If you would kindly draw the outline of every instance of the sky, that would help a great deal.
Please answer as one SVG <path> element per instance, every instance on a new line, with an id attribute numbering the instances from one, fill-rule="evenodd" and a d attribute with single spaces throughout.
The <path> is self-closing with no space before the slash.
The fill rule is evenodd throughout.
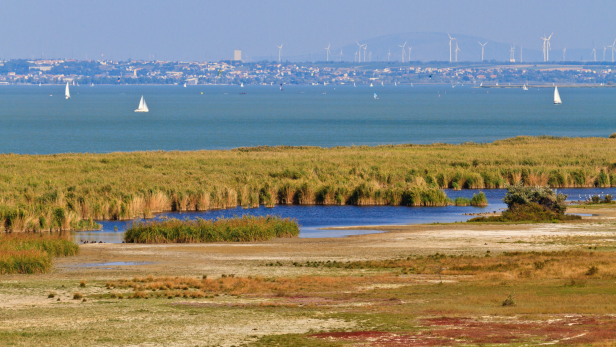
<path id="1" fill-rule="evenodd" d="M 401 0 L 252 0 L 174 0 L 0 0 L 0 58 L 53 58 L 100 59 L 103 53 L 105 59 L 119 60 L 156 58 L 160 60 L 209 61 L 233 58 L 233 49 L 242 49 L 244 58 L 278 58 L 278 45 L 283 44 L 282 58 L 321 52 L 331 43 L 332 50 L 360 41 L 386 35 L 416 32 L 431 32 L 475 36 L 492 41 L 515 44 L 540 51 L 542 46 L 541 36 L 554 32 L 551 43 L 553 49 L 593 48 L 593 40 L 598 53 L 616 40 L 616 1 L 542 0 L 503 1 L 499 0 L 431 0 L 423 1 Z"/>

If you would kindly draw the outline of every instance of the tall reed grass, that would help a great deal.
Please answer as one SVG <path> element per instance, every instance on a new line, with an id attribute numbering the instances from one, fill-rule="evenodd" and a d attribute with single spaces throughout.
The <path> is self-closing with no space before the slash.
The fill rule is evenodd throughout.
<path id="1" fill-rule="evenodd" d="M 92 220 L 106 219 L 121 220 L 150 217 L 155 213 L 169 211 L 199 211 L 240 206 L 247 208 L 280 204 L 367 205 L 384 205 L 439 206 L 451 203 L 439 188 L 501 188 L 508 184 L 522 184 L 527 186 L 578 187 L 599 187 L 616 186 L 616 148 L 608 138 L 590 138 L 518 137 L 486 144 L 467 143 L 459 145 L 448 144 L 344 147 L 329 148 L 307 147 L 259 147 L 228 150 L 181 152 L 143 152 L 96 154 L 21 155 L 0 154 L 0 231 L 78 230 L 98 227 Z"/>
<path id="2" fill-rule="evenodd" d="M 79 247 L 71 241 L 60 236 L 56 236 L 41 234 L 0 234 L 0 274 L 12 274 L 19 273 L 23 274 L 44 273 L 50 271 L 52 266 L 52 257 L 58 257 L 71 256 L 77 254 Z"/>
<path id="3" fill-rule="evenodd" d="M 298 237 L 299 233 L 299 227 L 296 221 L 291 219 L 272 216 L 262 217 L 244 216 L 239 218 L 222 218 L 214 221 L 201 219 L 191 220 L 183 220 L 173 219 L 158 221 L 136 221 L 128 228 L 124 235 L 125 242 L 130 243 L 196 243 L 219 242 L 245 242 L 270 240 L 274 238 Z"/>

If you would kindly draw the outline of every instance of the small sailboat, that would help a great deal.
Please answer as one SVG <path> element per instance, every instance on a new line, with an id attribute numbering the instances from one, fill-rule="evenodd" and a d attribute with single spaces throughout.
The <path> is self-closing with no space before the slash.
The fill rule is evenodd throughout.
<path id="1" fill-rule="evenodd" d="M 384 85 L 383 81 L 382 83 L 381 83 L 383 87 Z"/>
<path id="2" fill-rule="evenodd" d="M 75 85 L 75 81 L 73 79 L 72 84 L 74 87 Z"/>
<path id="3" fill-rule="evenodd" d="M 411 83 L 411 87 L 414 87 L 413 84 L 414 83 Z"/>
<path id="4" fill-rule="evenodd" d="M 394 85 L 397 86 L 397 82 L 396 81 Z"/>
<path id="5" fill-rule="evenodd" d="M 135 110 L 135 112 L 149 112 L 149 110 L 145 101 L 143 95 L 142 95 L 138 109 Z"/>
<path id="6" fill-rule="evenodd" d="M 373 87 L 373 84 L 371 82 L 370 87 Z"/>
<path id="7" fill-rule="evenodd" d="M 356 87 L 355 81 L 354 83 L 354 87 Z"/>
<path id="8" fill-rule="evenodd" d="M 41 83 L 39 83 L 39 88 L 41 85 Z"/>
<path id="9" fill-rule="evenodd" d="M 377 93 L 375 91 L 374 96 L 375 101 L 377 99 L 378 99 Z"/>
<path id="10" fill-rule="evenodd" d="M 90 86 L 93 87 L 94 86 L 93 81 Z"/>
<path id="11" fill-rule="evenodd" d="M 244 86 L 242 82 L 241 85 L 242 89 Z"/>
<path id="12" fill-rule="evenodd" d="M 69 99 L 71 98 L 70 95 L 69 87 L 69 83 L 67 82 L 65 90 L 65 99 Z"/>
<path id="13" fill-rule="evenodd" d="M 280 91 L 283 91 L 283 87 L 282 89 L 283 84 L 280 84 Z"/>
<path id="14" fill-rule="evenodd" d="M 554 104 L 562 104 L 562 103 L 558 90 L 557 86 L 555 86 L 554 95 Z"/>
<path id="15" fill-rule="evenodd" d="M 498 86 L 498 82 L 496 82 L 496 86 Z"/>
<path id="16" fill-rule="evenodd" d="M 527 84 L 524 84 L 522 89 L 526 91 L 528 90 L 527 86 L 525 85 Z"/>
<path id="17" fill-rule="evenodd" d="M 484 86 L 483 85 L 483 83 L 480 83 L 480 87 Z"/>

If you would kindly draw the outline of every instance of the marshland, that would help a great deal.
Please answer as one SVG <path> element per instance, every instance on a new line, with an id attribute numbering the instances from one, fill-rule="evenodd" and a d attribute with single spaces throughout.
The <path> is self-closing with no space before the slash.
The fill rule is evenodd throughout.
<path id="1" fill-rule="evenodd" d="M 254 147 L 225 150 L 164 152 L 160 151 L 99 154 L 0 155 L 0 228 L 7 231 L 84 230 L 99 228 L 95 220 L 123 220 L 152 217 L 156 213 L 168 211 L 199 211 L 237 207 L 250 208 L 283 204 L 444 206 L 453 203 L 441 189 L 500 188 L 510 185 L 565 187 L 616 187 L 616 149 L 613 138 L 559 138 L 543 137 L 519 137 L 487 143 L 333 147 Z M 462 206 L 468 202 L 458 201 Z"/>

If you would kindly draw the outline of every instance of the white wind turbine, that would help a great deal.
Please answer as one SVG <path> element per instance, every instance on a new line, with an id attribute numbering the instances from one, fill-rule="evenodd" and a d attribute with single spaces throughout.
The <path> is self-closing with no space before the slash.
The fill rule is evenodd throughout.
<path id="1" fill-rule="evenodd" d="M 512 45 L 510 49 L 510 62 L 514 62 L 515 58 L 515 45 Z"/>
<path id="2" fill-rule="evenodd" d="M 451 64 L 452 60 L 452 44 L 451 46 L 452 40 L 455 40 L 455 38 L 452 38 L 449 34 L 448 32 L 449 42 L 450 54 L 449 61 Z"/>
<path id="3" fill-rule="evenodd" d="M 329 61 L 329 57 L 331 44 L 330 43 L 326 49 L 325 47 L 325 49 L 327 53 L 327 61 Z"/>
<path id="4" fill-rule="evenodd" d="M 402 45 L 400 45 L 398 46 L 402 48 L 402 63 L 404 63 L 405 53 L 405 47 L 407 43 L 405 40 L 405 43 Z"/>
<path id="5" fill-rule="evenodd" d="M 411 57 L 412 46 L 409 46 L 408 48 L 409 52 L 408 57 L 408 62 L 409 62 L 412 60 L 410 59 Z"/>
<path id="6" fill-rule="evenodd" d="M 616 38 L 615 41 L 613 43 L 611 47 L 612 47 L 612 62 L 614 62 L 614 52 L 616 49 Z"/>
<path id="7" fill-rule="evenodd" d="M 551 47 L 550 40 L 553 34 L 553 32 L 546 40 L 546 61 L 549 61 L 549 52 L 551 49 Z"/>
<path id="8" fill-rule="evenodd" d="M 340 55 L 340 61 L 341 63 L 342 59 L 343 52 L 341 48 Z"/>
<path id="9" fill-rule="evenodd" d="M 602 61 L 605 61 L 606 48 L 608 47 L 604 46 L 603 53 L 603 57 Z"/>
<path id="10" fill-rule="evenodd" d="M 388 63 L 390 61 L 391 51 L 392 50 L 389 50 L 388 55 Z"/>
<path id="11" fill-rule="evenodd" d="M 279 48 L 279 62 L 281 62 L 281 52 L 283 45 L 282 43 L 280 46 L 276 46 Z"/>
<path id="12" fill-rule="evenodd" d="M 368 44 L 366 43 L 364 43 L 364 64 L 366 61 L 366 51 L 368 48 Z"/>
<path id="13" fill-rule="evenodd" d="M 563 50 L 563 61 L 566 61 L 566 46 Z"/>
<path id="14" fill-rule="evenodd" d="M 593 54 L 594 60 L 596 63 L 596 50 L 597 49 L 593 48 L 591 54 Z"/>
<path id="15" fill-rule="evenodd" d="M 359 56 L 358 54 L 359 59 L 358 62 L 361 62 L 361 50 L 363 45 L 360 45 L 356 40 L 357 46 L 358 44 L 358 48 Z"/>
<path id="16" fill-rule="evenodd" d="M 481 61 L 484 61 L 484 49 L 485 45 L 489 42 L 487 42 L 483 44 L 480 44 L 482 43 L 478 41 L 478 42 L 481 46 L 482 48 L 481 57 Z"/>
<path id="17" fill-rule="evenodd" d="M 458 60 L 458 52 L 461 51 L 458 46 L 457 41 L 456 39 L 455 59 L 456 63 Z"/>

